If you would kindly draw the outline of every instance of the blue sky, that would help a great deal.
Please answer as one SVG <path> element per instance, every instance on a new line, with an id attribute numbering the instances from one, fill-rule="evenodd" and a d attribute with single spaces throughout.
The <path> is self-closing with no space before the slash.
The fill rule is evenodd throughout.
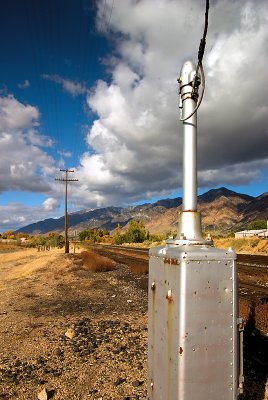
<path id="1" fill-rule="evenodd" d="M 76 0 L 11 0 L 2 4 L 0 18 L 0 230 L 14 229 L 38 220 L 63 215 L 63 184 L 54 181 L 54 177 L 61 177 L 60 168 L 74 168 L 75 172 L 72 176 L 80 181 L 70 185 L 70 211 L 113 205 L 135 204 L 181 194 L 182 127 L 178 119 L 177 76 L 185 59 L 195 59 L 203 30 L 205 1 L 145 0 Z M 199 114 L 198 130 L 199 152 L 199 193 L 220 186 L 255 196 L 267 191 L 268 166 L 267 145 L 268 128 L 267 123 L 268 105 L 266 89 L 268 56 L 267 43 L 268 30 L 267 5 L 262 1 L 221 0 L 211 3 L 208 37 L 204 62 L 207 84 L 206 92 Z"/>
<path id="2" fill-rule="evenodd" d="M 53 139 L 55 146 L 50 152 L 56 160 L 60 158 L 58 151 L 72 153 L 68 161 L 76 166 L 79 162 L 79 153 L 85 150 L 84 141 L 85 127 L 90 126 L 94 117 L 89 109 L 85 110 L 85 97 L 81 96 L 94 85 L 95 81 L 101 78 L 109 78 L 101 61 L 110 50 L 109 43 L 104 36 L 98 32 L 95 25 L 96 7 L 93 2 L 67 0 L 63 1 L 52 1 L 28 0 L 24 2 L 17 0 L 3 3 L 1 13 L 1 26 L 2 34 L 0 39 L 2 52 L 0 70 L 2 94 L 13 94 L 15 98 L 24 104 L 30 104 L 38 108 L 41 114 L 39 131 Z M 57 76 L 81 86 L 80 91 L 68 92 L 52 80 Z M 108 10 L 104 8 L 104 23 L 107 24 Z"/>

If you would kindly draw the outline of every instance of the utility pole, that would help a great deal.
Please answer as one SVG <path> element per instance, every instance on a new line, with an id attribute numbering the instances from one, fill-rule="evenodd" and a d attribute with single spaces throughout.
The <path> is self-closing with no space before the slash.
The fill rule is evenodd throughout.
<path id="1" fill-rule="evenodd" d="M 68 173 L 73 173 L 74 171 L 75 170 L 64 169 L 60 169 L 61 172 L 65 172 L 65 178 L 55 178 L 56 181 L 61 181 L 65 182 L 65 253 L 69 253 L 69 249 L 68 230 L 68 214 L 67 205 L 68 187 L 68 182 L 78 181 L 78 179 L 69 179 L 68 177 Z"/>

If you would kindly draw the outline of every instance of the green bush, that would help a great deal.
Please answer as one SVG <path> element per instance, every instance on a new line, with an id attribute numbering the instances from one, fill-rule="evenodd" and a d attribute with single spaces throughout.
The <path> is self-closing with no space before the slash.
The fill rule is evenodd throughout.
<path id="1" fill-rule="evenodd" d="M 82 241 L 88 241 L 94 243 L 98 243 L 104 241 L 106 241 L 107 238 L 110 238 L 110 234 L 109 231 L 102 229 L 87 229 L 89 230 L 84 230 L 79 233 L 79 240 Z"/>
<path id="2" fill-rule="evenodd" d="M 118 224 L 113 236 L 113 242 L 118 245 L 120 245 L 124 243 L 143 243 L 146 239 L 148 236 L 148 232 L 146 232 L 145 227 L 143 221 L 139 220 L 131 220 L 128 225 L 127 229 L 125 233 L 122 233 L 122 228 L 120 224 Z"/>
<path id="3" fill-rule="evenodd" d="M 264 220 L 255 220 L 250 223 L 249 222 L 248 229 L 249 230 L 255 230 L 266 229 L 267 225 L 267 222 Z"/>
<path id="4" fill-rule="evenodd" d="M 27 241 L 26 246 L 27 247 L 47 246 L 63 248 L 65 241 L 63 236 L 58 233 L 54 232 L 49 232 L 48 236 L 44 236 L 38 235 L 34 236 L 29 240 Z"/>
<path id="5" fill-rule="evenodd" d="M 144 224 L 142 220 L 131 220 L 128 225 L 128 227 L 125 234 L 125 241 L 128 243 L 143 243 L 146 238 L 146 232 Z"/>

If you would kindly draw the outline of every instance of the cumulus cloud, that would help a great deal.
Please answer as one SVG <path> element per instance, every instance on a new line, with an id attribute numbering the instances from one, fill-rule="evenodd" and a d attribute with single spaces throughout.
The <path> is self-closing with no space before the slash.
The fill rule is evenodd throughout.
<path id="1" fill-rule="evenodd" d="M 13 131 L 18 129 L 22 130 L 31 128 L 40 124 L 38 122 L 39 116 L 39 112 L 37 108 L 30 105 L 25 105 L 16 100 L 13 95 L 9 95 L 4 97 L 0 97 L 0 131 Z"/>
<path id="2" fill-rule="evenodd" d="M 80 188 L 84 201 L 100 205 L 112 203 L 129 202 L 154 196 L 168 195 L 177 189 L 181 182 L 182 144 L 182 125 L 179 120 L 176 78 L 185 59 L 196 59 L 199 42 L 203 32 L 204 16 L 204 4 L 195 0 L 178 2 L 173 0 L 126 0 L 122 2 L 115 1 L 114 5 L 106 3 L 107 13 L 112 12 L 107 37 L 112 38 L 116 46 L 113 55 L 105 60 L 112 75 L 108 83 L 100 79 L 87 96 L 87 104 L 97 117 L 87 135 L 87 142 L 91 151 L 82 156 L 79 171 L 83 184 Z M 246 184 L 260 175 L 260 171 L 267 168 L 267 110 L 268 105 L 266 89 L 268 54 L 267 50 L 268 22 L 265 2 L 223 0 L 211 3 L 207 44 L 204 62 L 207 80 L 207 89 L 199 114 L 198 132 L 199 150 L 199 186 L 233 185 Z M 99 29 L 103 31 L 103 10 L 104 2 L 100 0 L 97 21 Z"/>
<path id="3" fill-rule="evenodd" d="M 54 75 L 42 74 L 42 78 L 53 82 L 62 86 L 63 90 L 68 93 L 75 97 L 79 95 L 84 94 L 87 92 L 87 88 L 85 84 L 80 82 L 76 82 L 71 80 L 62 78 L 58 75 Z"/>
<path id="4" fill-rule="evenodd" d="M 58 199 L 49 198 L 44 201 L 42 205 L 38 206 L 28 206 L 19 202 L 11 202 L 6 205 L 0 205 L 0 231 L 3 231 L 11 229 L 15 230 L 20 228 L 31 223 L 42 220 L 49 217 L 55 217 L 59 216 L 57 211 L 59 206 Z"/>
<path id="5" fill-rule="evenodd" d="M 59 199 L 50 197 L 51 198 L 48 198 L 44 201 L 42 206 L 45 211 L 53 211 L 57 210 L 60 206 L 60 202 Z"/>
<path id="6" fill-rule="evenodd" d="M 179 120 L 177 78 L 183 62 L 190 58 L 195 61 L 204 23 L 204 3 L 196 0 L 116 0 L 112 1 L 100 0 L 97 4 L 99 10 L 96 22 L 100 33 L 105 35 L 115 50 L 103 60 L 110 78 L 97 81 L 89 91 L 84 83 L 65 79 L 58 75 L 43 74 L 43 78 L 56 83 L 73 96 L 85 95 L 88 107 L 96 116 L 86 136 L 88 151 L 82 154 L 75 176 L 80 181 L 69 185 L 75 207 L 100 207 L 106 205 L 126 204 L 143 199 L 169 196 L 181 185 L 182 153 L 182 124 Z M 268 19 L 265 1 L 222 0 L 211 2 L 206 50 L 204 60 L 207 87 L 198 117 L 199 187 L 214 187 L 218 185 L 244 185 L 259 178 L 264 170 L 267 176 L 268 165 L 266 145 L 268 137 L 267 119 L 268 103 L 266 89 L 268 57 Z M 60 186 L 49 182 L 49 178 L 55 175 L 55 161 L 44 151 L 44 147 L 52 147 L 53 141 L 39 133 L 40 112 L 36 107 L 22 104 L 12 96 L 2 95 L 0 99 L 0 143 L 2 156 L 0 160 L 0 190 L 28 190 L 47 193 L 48 198 L 31 218 L 41 219 L 46 213 L 57 212 L 57 195 Z M 24 217 L 18 211 L 13 217 Z M 103 10 L 108 17 L 103 21 Z M 62 157 L 68 157 L 66 153 L 59 153 Z M 64 168 L 64 158 L 59 164 Z M 31 214 L 25 209 L 25 215 Z"/>
<path id="7" fill-rule="evenodd" d="M 39 123 L 40 114 L 37 108 L 30 105 L 25 105 L 19 102 L 14 96 L 10 95 L 5 97 L 0 97 L 0 191 L 17 190 L 39 192 L 48 192 L 52 189 L 46 177 L 55 171 L 55 162 L 48 154 L 41 149 L 41 147 L 50 147 L 52 144 L 52 140 L 44 135 L 40 135 L 37 130 Z"/>

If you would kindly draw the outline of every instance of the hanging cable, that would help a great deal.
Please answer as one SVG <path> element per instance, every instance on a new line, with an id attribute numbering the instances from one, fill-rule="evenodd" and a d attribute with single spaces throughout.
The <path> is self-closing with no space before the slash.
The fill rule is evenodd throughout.
<path id="1" fill-rule="evenodd" d="M 209 4 L 209 0 L 206 0 L 205 22 L 203 36 L 200 41 L 200 43 L 198 53 L 198 60 L 196 72 L 194 80 L 192 85 L 193 89 L 192 90 L 192 97 L 194 97 L 198 90 L 199 83 L 200 85 L 198 74 L 200 68 L 201 75 L 202 91 L 197 104 L 193 112 L 188 116 L 184 118 L 180 118 L 181 121 L 185 121 L 192 117 L 197 111 L 199 108 L 201 104 L 204 95 L 205 87 L 205 75 L 202 62 L 205 50 L 206 42 L 206 38 L 208 27 L 208 20 Z"/>

